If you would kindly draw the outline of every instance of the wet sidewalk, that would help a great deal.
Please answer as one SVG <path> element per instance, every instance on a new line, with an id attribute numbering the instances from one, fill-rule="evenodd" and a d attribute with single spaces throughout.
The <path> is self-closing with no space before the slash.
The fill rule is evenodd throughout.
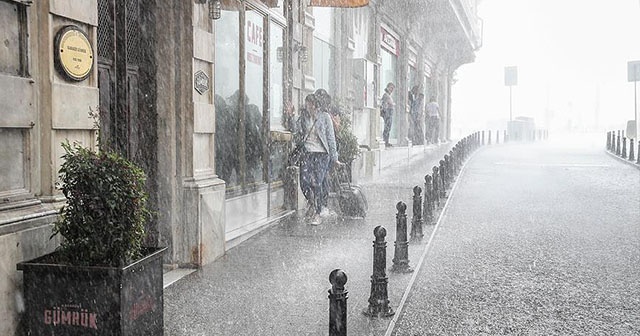
<path id="1" fill-rule="evenodd" d="M 394 254 L 396 203 L 401 200 L 407 204 L 407 222 L 410 230 L 412 195 L 413 186 L 424 186 L 424 178 L 454 145 L 456 141 L 434 146 L 396 147 L 382 152 L 373 178 L 361 180 L 360 184 L 367 197 L 369 210 L 366 218 L 347 219 L 335 216 L 326 218 L 320 226 L 311 226 L 301 218 L 302 214 L 285 219 L 228 251 L 224 257 L 168 286 L 164 293 L 165 335 L 328 335 L 328 290 L 331 286 L 328 280 L 330 271 L 340 268 L 349 276 L 345 287 L 348 292 L 348 331 L 350 335 L 384 335 L 392 318 L 369 319 L 361 313 L 368 307 L 372 272 L 374 228 L 380 224 L 387 229 L 387 271 L 390 306 L 396 310 L 413 274 L 397 274 L 390 271 Z M 409 244 L 409 265 L 415 268 L 434 226 L 425 225 L 423 241 Z"/>

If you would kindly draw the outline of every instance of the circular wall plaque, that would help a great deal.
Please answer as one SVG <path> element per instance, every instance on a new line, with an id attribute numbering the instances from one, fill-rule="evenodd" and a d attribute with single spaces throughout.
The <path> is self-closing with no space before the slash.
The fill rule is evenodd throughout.
<path id="1" fill-rule="evenodd" d="M 70 25 L 62 28 L 56 35 L 54 43 L 54 58 L 57 69 L 61 75 L 68 79 L 76 81 L 81 81 L 87 78 L 90 74 L 92 70 L 94 62 L 93 57 L 93 48 L 85 33 L 77 26 Z"/>

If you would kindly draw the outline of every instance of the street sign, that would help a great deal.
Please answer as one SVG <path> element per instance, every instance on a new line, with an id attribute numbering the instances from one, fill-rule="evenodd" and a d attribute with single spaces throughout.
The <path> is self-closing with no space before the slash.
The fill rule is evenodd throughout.
<path id="1" fill-rule="evenodd" d="M 517 85 L 518 78 L 517 67 L 518 66 L 508 66 L 510 67 L 505 67 L 505 86 L 512 86 Z"/>
<path id="2" fill-rule="evenodd" d="M 640 81 L 640 61 L 629 61 L 628 64 L 628 81 L 631 82 Z"/>

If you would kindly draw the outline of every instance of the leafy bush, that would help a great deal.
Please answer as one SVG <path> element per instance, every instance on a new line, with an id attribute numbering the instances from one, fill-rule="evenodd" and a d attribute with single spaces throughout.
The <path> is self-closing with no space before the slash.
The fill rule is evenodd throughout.
<path id="1" fill-rule="evenodd" d="M 61 189 L 67 200 L 67 204 L 61 210 L 61 215 L 54 225 L 52 237 L 59 233 L 63 238 L 59 251 L 64 261 L 75 265 L 92 265 L 115 266 L 125 265 L 141 257 L 142 243 L 145 235 L 144 224 L 150 214 L 146 207 L 147 197 L 144 186 L 147 177 L 141 169 L 116 152 L 105 150 L 97 152 L 79 145 L 66 143 L 61 144 L 66 152 L 63 156 L 64 162 L 59 171 Z"/>
<path id="2" fill-rule="evenodd" d="M 349 164 L 360 154 L 360 150 L 357 138 L 352 132 L 351 117 L 348 111 L 349 109 L 346 103 L 343 99 L 338 98 L 336 101 L 336 106 L 340 111 L 340 124 L 336 132 L 336 139 L 338 147 L 338 158 L 341 162 Z"/>

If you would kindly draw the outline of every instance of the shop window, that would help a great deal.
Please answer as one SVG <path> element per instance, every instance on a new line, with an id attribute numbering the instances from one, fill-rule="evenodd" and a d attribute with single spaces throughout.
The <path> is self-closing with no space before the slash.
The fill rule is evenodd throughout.
<path id="1" fill-rule="evenodd" d="M 220 19 L 215 21 L 216 27 L 215 41 L 216 45 L 215 78 L 215 96 L 214 100 L 216 120 L 215 129 L 215 165 L 218 176 L 227 182 L 227 188 L 234 188 L 240 184 L 240 175 L 238 155 L 239 147 L 239 138 L 238 115 L 240 82 L 239 57 L 240 53 L 239 12 L 234 10 L 224 10 Z"/>
<path id="2" fill-rule="evenodd" d="M 14 1 L 0 0 L 0 21 L 3 27 L 0 31 L 0 73 L 15 76 L 27 77 L 27 21 L 26 8 L 27 6 Z"/>
<path id="3" fill-rule="evenodd" d="M 332 95 L 334 92 L 333 84 L 336 65 L 334 62 L 334 56 L 333 47 L 328 43 L 318 38 L 314 38 L 313 51 L 313 74 L 315 78 L 315 84 L 316 88 L 323 88 Z"/>

